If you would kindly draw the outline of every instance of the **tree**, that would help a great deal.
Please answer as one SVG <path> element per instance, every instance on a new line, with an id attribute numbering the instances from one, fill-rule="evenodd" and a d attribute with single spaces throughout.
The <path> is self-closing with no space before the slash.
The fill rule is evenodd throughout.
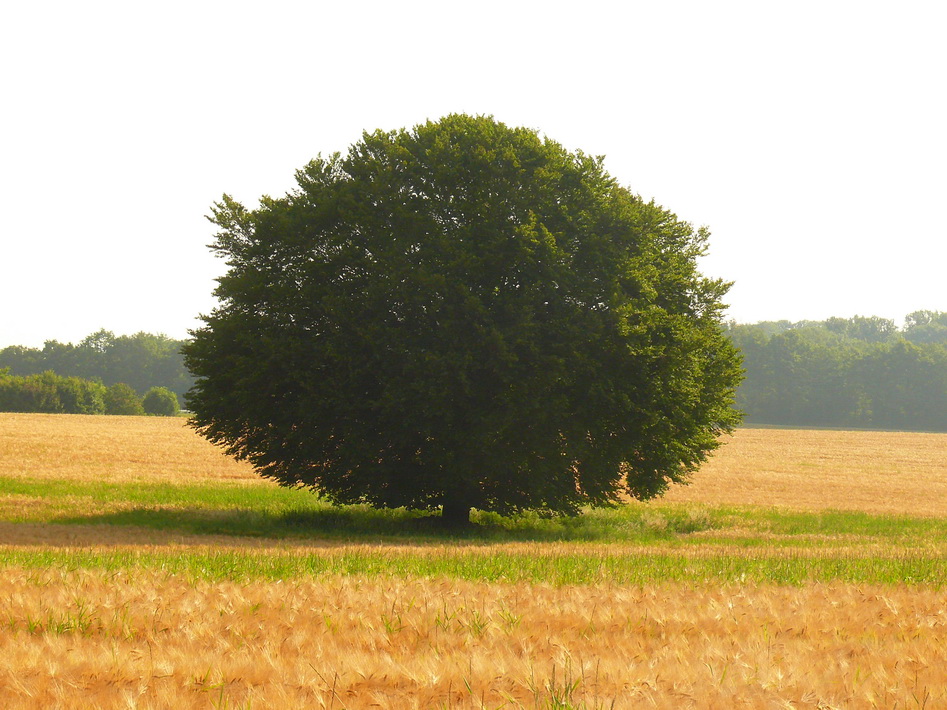
<path id="1" fill-rule="evenodd" d="M 147 391 L 142 400 L 142 404 L 145 414 L 163 416 L 176 416 L 180 410 L 178 401 L 175 393 L 164 387 L 152 387 Z"/>
<path id="2" fill-rule="evenodd" d="M 22 375 L 37 374 L 45 369 L 41 360 L 42 355 L 40 350 L 17 345 L 11 345 L 0 350 L 0 369 L 7 368 L 11 374 Z"/>
<path id="3" fill-rule="evenodd" d="M 62 376 L 76 376 L 86 379 L 99 380 L 107 386 L 123 382 L 142 394 L 152 386 L 164 386 L 182 397 L 194 381 L 185 368 L 180 350 L 183 343 L 163 335 L 140 332 L 130 335 L 115 336 L 111 331 L 102 329 L 85 337 L 78 346 L 53 340 L 47 341 L 42 350 L 13 346 L 0 350 L 0 367 L 9 366 L 14 375 L 29 375 L 51 370 Z"/>
<path id="4" fill-rule="evenodd" d="M 569 151 L 529 129 L 508 127 L 489 118 L 454 115 L 407 130 L 367 133 L 345 154 L 315 159 L 296 174 L 298 187 L 282 199 L 265 198 L 251 211 L 225 194 L 210 220 L 221 228 L 212 247 L 230 266 L 215 292 L 222 302 L 184 348 L 186 363 L 197 379 L 188 399 L 197 431 L 283 486 L 307 485 L 336 502 L 441 510 L 445 523 L 468 523 L 471 507 L 505 513 L 531 509 L 548 514 L 573 514 L 584 505 L 609 505 L 627 495 L 642 499 L 662 494 L 670 483 L 684 482 L 739 419 L 731 404 L 740 375 L 739 356 L 722 331 L 721 299 L 730 284 L 702 277 L 695 266 L 709 236 L 617 184 L 604 170 L 601 159 Z"/>
<path id="5" fill-rule="evenodd" d="M 887 342 L 897 337 L 899 331 L 893 320 L 874 316 L 869 317 L 856 316 L 847 319 L 836 317 L 829 318 L 824 324 L 812 323 L 814 327 L 823 326 L 830 331 L 849 338 L 871 343 Z"/>
<path id="6" fill-rule="evenodd" d="M 103 366 L 112 381 L 125 382 L 140 392 L 145 392 L 150 386 L 157 385 L 163 386 L 182 396 L 190 388 L 192 381 L 184 366 L 180 350 L 183 343 L 161 334 L 153 334 L 139 332 L 129 336 L 120 336 L 115 339 L 108 351 Z"/>
<path id="7" fill-rule="evenodd" d="M 57 378 L 57 390 L 62 412 L 76 414 L 102 414 L 105 410 L 104 398 L 107 388 L 100 382 L 95 380 L 88 380 L 73 376 Z"/>
<path id="8" fill-rule="evenodd" d="M 904 337 L 915 344 L 947 343 L 947 313 L 925 310 L 911 313 L 905 317 Z"/>
<path id="9" fill-rule="evenodd" d="M 133 388 L 126 384 L 122 383 L 117 383 L 107 388 L 104 396 L 105 414 L 112 415 L 141 415 L 145 413 L 142 402 Z"/>
<path id="10" fill-rule="evenodd" d="M 84 414 L 101 414 L 104 410 L 104 397 L 106 389 L 100 382 L 82 379 L 77 377 L 62 377 L 51 371 L 25 376 L 13 376 L 8 374 L 8 368 L 0 369 L 0 411 Z"/>
<path id="11" fill-rule="evenodd" d="M 939 329 L 947 335 L 947 315 L 929 311 L 917 311 L 906 316 L 904 331 L 899 331 L 890 320 L 876 317 L 830 318 L 823 322 L 787 323 L 786 327 L 774 329 L 771 323 L 748 325 L 729 324 L 728 337 L 742 351 L 747 377 L 738 389 L 736 403 L 745 413 L 747 422 L 803 426 L 847 426 L 938 431 L 947 431 L 947 337 L 940 336 Z"/>
<path id="12" fill-rule="evenodd" d="M 5 371 L 0 377 L 0 411 L 19 412 L 34 412 L 57 413 L 64 411 L 59 396 L 59 385 L 61 378 L 51 371 L 25 376 L 12 376 Z"/>
<path id="13" fill-rule="evenodd" d="M 922 347 L 902 340 L 885 347 L 876 347 L 858 364 L 861 382 L 872 409 L 872 426 L 895 429 L 947 431 L 947 351 L 941 346 Z"/>

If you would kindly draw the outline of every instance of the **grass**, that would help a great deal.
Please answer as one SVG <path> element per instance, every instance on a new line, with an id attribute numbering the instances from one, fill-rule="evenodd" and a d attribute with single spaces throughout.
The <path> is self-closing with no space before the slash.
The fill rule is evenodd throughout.
<path id="1" fill-rule="evenodd" d="M 739 429 L 694 477 L 692 485 L 672 488 L 664 500 L 682 504 L 774 507 L 803 511 L 830 510 L 847 510 L 878 514 L 947 517 L 947 434 L 887 432 L 771 429 Z"/>
<path id="2" fill-rule="evenodd" d="M 475 527 L 461 532 L 440 532 L 428 514 L 403 510 L 378 510 L 365 506 L 333 506 L 306 489 L 288 489 L 275 486 L 235 486 L 218 482 L 182 485 L 163 483 L 100 483 L 84 481 L 0 478 L 0 520 L 68 525 L 112 525 L 141 527 L 173 532 L 290 539 L 375 540 L 418 542 L 468 541 L 493 542 L 524 541 L 626 543 L 668 542 L 683 545 L 775 545 L 820 548 L 882 542 L 915 547 L 920 540 L 927 547 L 947 544 L 947 519 L 833 510 L 803 511 L 756 507 L 631 504 L 612 509 L 589 511 L 575 518 L 543 518 L 533 515 L 510 517 L 474 512 Z"/>
<path id="3" fill-rule="evenodd" d="M 815 512 L 789 511 L 776 508 L 746 508 L 742 509 L 720 508 L 715 510 L 716 518 L 738 524 L 741 522 L 759 531 L 797 538 L 808 536 L 855 536 L 897 542 L 908 540 L 914 542 L 921 540 L 927 543 L 947 543 L 947 519 L 901 515 L 882 515 L 856 511 L 823 510 Z"/>
<path id="4" fill-rule="evenodd" d="M 181 576 L 192 581 L 271 581 L 329 576 L 440 578 L 496 583 L 550 584 L 554 586 L 608 584 L 622 585 L 740 583 L 792 585 L 835 582 L 900 585 L 926 585 L 939 590 L 947 581 L 947 556 L 910 554 L 887 557 L 851 554 L 781 555 L 768 550 L 755 554 L 736 555 L 731 551 L 686 555 L 663 551 L 616 551 L 541 549 L 530 545 L 520 550 L 425 550 L 389 548 L 333 548 L 321 552 L 227 549 L 166 551 L 131 549 L 108 550 L 0 549 L 0 565 L 29 569 L 92 570 L 111 572 L 122 570 L 146 570 Z"/>
<path id="5" fill-rule="evenodd" d="M 0 645 L 8 652 L 0 655 L 0 698 L 5 708 L 34 707 L 211 707 L 211 700 L 232 707 L 564 708 L 799 707 L 940 707 L 945 701 L 944 595 L 928 588 L 905 589 L 844 584 L 787 586 L 726 585 L 550 585 L 334 575 L 276 581 L 187 581 L 180 575 L 137 569 L 97 570 L 25 569 L 10 566 L 0 571 Z"/>
<path id="6" fill-rule="evenodd" d="M 305 489 L 288 489 L 275 486 L 246 487 L 215 483 L 180 485 L 164 483 L 103 483 L 83 481 L 14 478 L 0 479 L 0 521 L 66 524 L 101 524 L 133 526 L 198 534 L 214 534 L 285 538 L 376 539 L 380 536 L 391 539 L 441 541 L 446 538 L 491 541 L 530 540 L 641 541 L 671 538 L 677 534 L 706 529 L 712 524 L 709 518 L 678 506 L 661 510 L 636 506 L 593 512 L 579 517 L 550 519 L 527 514 L 511 518 L 477 512 L 474 519 L 481 525 L 459 533 L 440 532 L 429 514 L 404 510 L 376 510 L 366 506 L 333 506 Z"/>
<path id="7" fill-rule="evenodd" d="M 32 549 L 26 545 L 0 550 L 0 564 L 37 568 L 116 570 L 126 568 L 162 571 L 195 580 L 268 580 L 335 575 L 437 577 L 503 583 L 593 584 L 718 583 L 748 582 L 797 585 L 815 582 L 928 585 L 939 588 L 947 583 L 947 519 L 878 515 L 855 511 L 795 511 L 761 508 L 636 504 L 565 519 L 481 515 L 481 524 L 461 534 L 440 531 L 430 518 L 403 510 L 381 511 L 362 506 L 333 507 L 307 491 L 215 483 L 184 485 L 0 479 L 0 495 L 20 503 L 6 509 L 6 522 L 42 524 L 46 534 L 86 528 L 108 547 L 131 546 L 135 549 Z M 135 527 L 191 536 L 187 542 L 201 547 L 168 551 L 138 547 L 123 535 Z M 228 536 L 230 542 L 215 537 L 213 550 L 200 542 L 207 535 Z"/>
<path id="8" fill-rule="evenodd" d="M 421 514 L 332 506 L 306 491 L 280 489 L 200 440 L 178 420 L 0 414 L 0 708 L 159 707 L 476 708 L 947 707 L 947 471 L 943 459 L 947 436 L 856 432 L 742 431 L 699 473 L 692 487 L 675 490 L 662 501 L 591 512 L 568 520 L 474 514 L 479 525 L 460 535 L 443 532 Z"/>

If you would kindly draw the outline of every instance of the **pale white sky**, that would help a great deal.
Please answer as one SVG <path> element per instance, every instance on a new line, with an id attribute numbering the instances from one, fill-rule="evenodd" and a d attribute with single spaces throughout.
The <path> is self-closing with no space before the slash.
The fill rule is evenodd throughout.
<path id="1" fill-rule="evenodd" d="M 606 167 L 620 182 L 713 233 L 704 272 L 737 282 L 729 294 L 730 316 L 741 322 L 871 314 L 898 319 L 917 309 L 947 310 L 947 41 L 947 4 L 940 2 L 803 1 L 499 2 L 300 2 L 148 2 L 54 1 L 0 5 L 0 344 L 39 346 L 48 338 L 75 342 L 101 327 L 123 334 L 144 330 L 182 338 L 213 305 L 213 279 L 224 267 L 205 249 L 215 230 L 203 217 L 224 191 L 252 206 L 261 194 L 282 195 L 293 186 L 293 172 L 317 154 L 344 150 L 366 130 L 403 128 L 453 112 L 489 114 L 509 124 L 533 127 L 568 147 L 606 156 Z"/>

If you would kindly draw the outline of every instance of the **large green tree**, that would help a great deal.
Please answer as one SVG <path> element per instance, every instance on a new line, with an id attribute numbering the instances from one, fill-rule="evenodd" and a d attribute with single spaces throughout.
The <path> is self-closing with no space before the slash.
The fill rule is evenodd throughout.
<path id="1" fill-rule="evenodd" d="M 568 150 L 528 129 L 509 127 L 490 118 L 454 115 L 407 130 L 367 133 L 346 154 L 316 159 L 297 173 L 298 188 L 279 200 L 266 197 L 251 211 L 227 196 L 214 207 L 212 220 L 220 229 L 212 246 L 230 267 L 215 291 L 221 303 L 184 348 L 186 363 L 197 379 L 188 400 L 197 430 L 281 485 L 308 485 L 336 502 L 443 510 L 444 522 L 463 523 L 473 507 L 507 513 L 531 508 L 544 513 L 575 513 L 580 507 L 659 495 L 671 484 L 685 481 L 739 419 L 731 404 L 740 376 L 739 356 L 721 330 L 721 300 L 729 284 L 700 276 L 696 262 L 708 235 L 617 184 L 597 158 Z"/>

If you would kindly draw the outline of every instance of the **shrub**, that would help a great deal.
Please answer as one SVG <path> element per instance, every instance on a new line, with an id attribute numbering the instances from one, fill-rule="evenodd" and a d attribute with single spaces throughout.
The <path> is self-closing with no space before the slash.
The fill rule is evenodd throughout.
<path id="1" fill-rule="evenodd" d="M 170 390 L 164 387 L 152 387 L 145 395 L 142 401 L 143 408 L 145 413 L 150 415 L 165 416 L 175 416 L 179 413 L 180 409 L 176 394 Z"/>
<path id="2" fill-rule="evenodd" d="M 62 393 L 68 395 L 66 387 L 60 387 L 62 379 L 50 370 L 39 374 L 24 376 L 16 376 L 4 375 L 0 380 L 0 410 L 15 412 L 30 412 L 59 413 L 65 411 L 61 398 Z"/>
<path id="3" fill-rule="evenodd" d="M 25 376 L 14 376 L 5 371 L 0 371 L 0 411 L 21 412 L 87 414 L 102 414 L 105 410 L 105 386 L 99 381 L 82 379 L 77 377 L 62 377 L 51 371 Z"/>
<path id="4" fill-rule="evenodd" d="M 55 384 L 60 404 L 60 412 L 74 414 L 101 414 L 105 412 L 104 398 L 107 388 L 100 382 L 92 380 L 87 380 L 76 377 L 63 377 L 53 376 L 57 378 Z"/>
<path id="5" fill-rule="evenodd" d="M 112 415 L 143 415 L 145 411 L 141 400 L 133 388 L 126 384 L 122 383 L 116 383 L 106 390 L 104 399 L 105 403 L 105 414 Z"/>

